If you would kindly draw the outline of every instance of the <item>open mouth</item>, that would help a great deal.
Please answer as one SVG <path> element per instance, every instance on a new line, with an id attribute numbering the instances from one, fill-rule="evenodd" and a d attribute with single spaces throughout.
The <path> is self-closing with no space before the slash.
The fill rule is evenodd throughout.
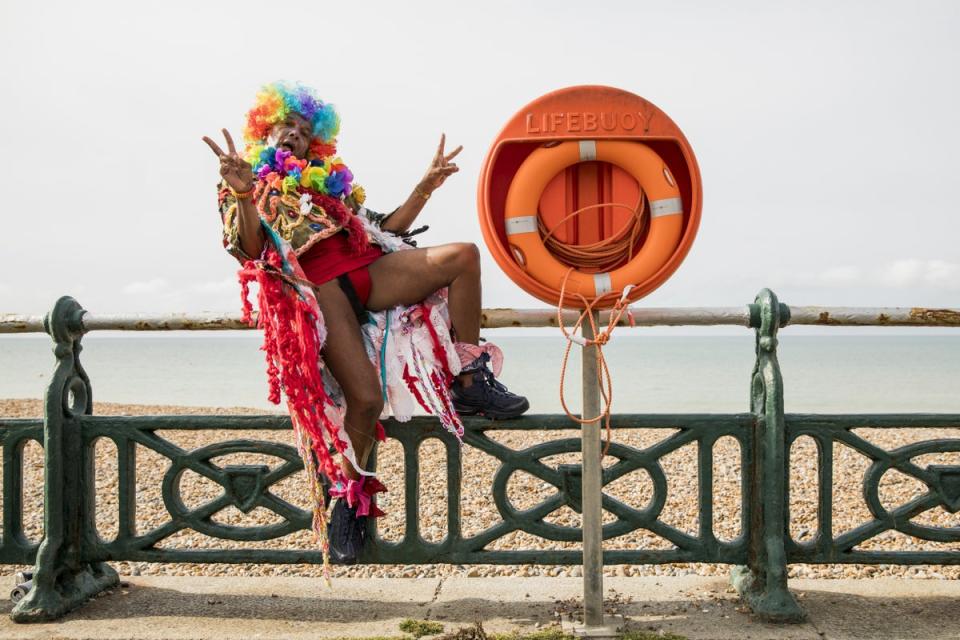
<path id="1" fill-rule="evenodd" d="M 278 147 L 279 148 L 284 149 L 292 153 L 295 149 L 293 145 L 288 142 L 282 142 L 277 145 Z"/>

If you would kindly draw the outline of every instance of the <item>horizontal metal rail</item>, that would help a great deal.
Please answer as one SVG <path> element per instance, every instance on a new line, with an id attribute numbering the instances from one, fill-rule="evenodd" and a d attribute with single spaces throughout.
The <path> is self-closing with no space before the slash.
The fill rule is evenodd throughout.
<path id="1" fill-rule="evenodd" d="M 911 307 L 833 307 L 781 305 L 783 309 L 781 316 L 787 319 L 783 325 L 960 327 L 960 309 Z M 242 330 L 254 328 L 242 321 L 239 314 L 200 313 L 194 314 L 121 314 L 115 315 L 84 312 L 79 319 L 81 331 L 114 330 L 145 331 L 198 330 Z M 638 308 L 620 318 L 619 326 L 711 326 L 728 325 L 757 328 L 760 314 L 755 304 L 736 307 Z M 512 327 L 557 327 L 557 312 L 549 309 L 524 309 L 492 308 L 482 310 L 481 326 L 488 329 Z M 0 333 L 29 333 L 44 332 L 43 316 L 0 313 Z M 563 322 L 568 325 L 576 321 L 580 311 L 566 310 L 562 314 Z M 606 324 L 610 312 L 601 312 L 601 322 Z"/>

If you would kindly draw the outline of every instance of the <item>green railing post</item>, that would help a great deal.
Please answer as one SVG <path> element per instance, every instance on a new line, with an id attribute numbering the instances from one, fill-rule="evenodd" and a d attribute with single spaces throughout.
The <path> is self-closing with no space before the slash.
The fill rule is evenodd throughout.
<path id="1" fill-rule="evenodd" d="M 753 448 L 748 473 L 750 511 L 748 557 L 748 565 L 735 567 L 731 576 L 732 583 L 754 612 L 762 618 L 777 622 L 798 622 L 804 620 L 805 614 L 787 588 L 787 562 L 785 546 L 787 531 L 787 476 L 783 382 L 776 354 L 778 329 L 789 321 L 789 311 L 768 288 L 758 294 L 752 309 L 752 323 L 756 330 L 756 360 L 752 375 L 751 408 L 754 418 Z"/>
<path id="2" fill-rule="evenodd" d="M 75 300 L 66 296 L 59 299 L 53 309 L 44 319 L 44 328 L 53 340 L 57 364 L 45 395 L 44 442 L 44 536 L 37 553 L 32 590 L 12 609 L 11 618 L 17 622 L 40 622 L 56 619 L 102 590 L 119 583 L 117 572 L 103 562 L 84 562 L 82 557 L 83 537 L 88 531 L 83 519 L 92 517 L 93 478 L 90 463 L 83 451 L 79 417 L 92 412 L 92 398 L 89 380 L 79 361 L 83 331 L 81 321 L 83 310 Z"/>

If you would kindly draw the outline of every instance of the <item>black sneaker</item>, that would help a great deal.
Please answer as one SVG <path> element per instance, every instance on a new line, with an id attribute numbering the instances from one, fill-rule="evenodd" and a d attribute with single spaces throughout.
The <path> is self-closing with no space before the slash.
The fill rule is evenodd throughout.
<path id="1" fill-rule="evenodd" d="M 487 365 L 490 358 L 489 354 L 483 352 L 463 373 L 472 373 L 473 383 L 465 388 L 457 377 L 450 389 L 454 407 L 460 415 L 481 415 L 493 419 L 508 419 L 518 417 L 529 409 L 529 403 L 526 398 L 511 392 L 501 383 L 497 381 Z"/>
<path id="2" fill-rule="evenodd" d="M 330 554 L 333 560 L 342 564 L 355 564 L 366 540 L 367 515 L 358 517 L 356 513 L 357 507 L 349 507 L 345 499 L 338 498 L 332 510 L 328 526 L 328 536 L 330 547 Z"/>

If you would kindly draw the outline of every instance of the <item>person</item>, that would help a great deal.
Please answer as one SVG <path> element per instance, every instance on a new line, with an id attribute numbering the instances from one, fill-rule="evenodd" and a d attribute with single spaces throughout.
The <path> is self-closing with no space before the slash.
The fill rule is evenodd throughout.
<path id="1" fill-rule="evenodd" d="M 289 403 L 299 403 L 293 424 L 341 417 L 344 436 L 333 435 L 334 446 L 344 439 L 340 468 L 332 468 L 321 460 L 329 444 L 316 442 L 323 429 L 314 429 L 305 461 L 326 472 L 330 494 L 337 496 L 327 526 L 330 553 L 341 563 L 355 562 L 366 538 L 366 517 L 383 514 L 369 499 L 384 486 L 363 480 L 373 474 L 365 470 L 371 448 L 381 429 L 378 422 L 386 399 L 398 406 L 403 391 L 409 391 L 425 409 L 444 418 L 443 404 L 451 404 L 457 415 L 481 415 L 495 419 L 515 418 L 530 408 L 527 399 L 508 390 L 496 377 L 502 355 L 492 343 L 480 344 L 481 280 L 479 249 L 471 242 L 416 248 L 412 237 L 426 228 L 410 229 L 434 191 L 459 169 L 453 161 L 463 147 L 446 152 L 444 134 L 426 171 L 407 199 L 388 215 L 365 208 L 366 195 L 335 150 L 341 120 L 333 106 L 320 100 L 311 88 L 277 82 L 263 87 L 247 117 L 244 154 L 239 153 L 228 130 L 222 129 L 226 150 L 209 137 L 203 138 L 220 162 L 219 201 L 226 249 L 245 266 L 248 279 L 260 278 L 261 325 L 273 286 L 262 274 L 270 272 L 285 283 L 287 294 L 314 305 L 322 319 L 318 334 L 324 376 L 332 375 L 330 398 L 340 412 L 306 408 L 291 390 L 301 378 L 283 379 Z M 304 322 L 281 319 L 265 330 L 265 344 L 273 339 L 274 361 L 283 360 L 284 340 L 276 334 Z M 424 372 L 413 385 L 417 366 L 434 356 L 433 366 L 445 375 Z M 410 337 L 409 346 L 395 348 L 391 360 L 385 344 Z M 431 336 L 432 348 L 416 338 L 412 326 Z M 296 376 L 299 368 L 286 361 L 283 376 Z M 410 324 L 414 308 L 422 310 L 419 324 Z M 405 324 L 390 330 L 406 308 Z M 449 325 L 447 333 L 434 331 L 437 324 Z M 443 423 L 457 422 L 456 414 Z M 447 385 L 435 384 L 445 376 Z"/>

